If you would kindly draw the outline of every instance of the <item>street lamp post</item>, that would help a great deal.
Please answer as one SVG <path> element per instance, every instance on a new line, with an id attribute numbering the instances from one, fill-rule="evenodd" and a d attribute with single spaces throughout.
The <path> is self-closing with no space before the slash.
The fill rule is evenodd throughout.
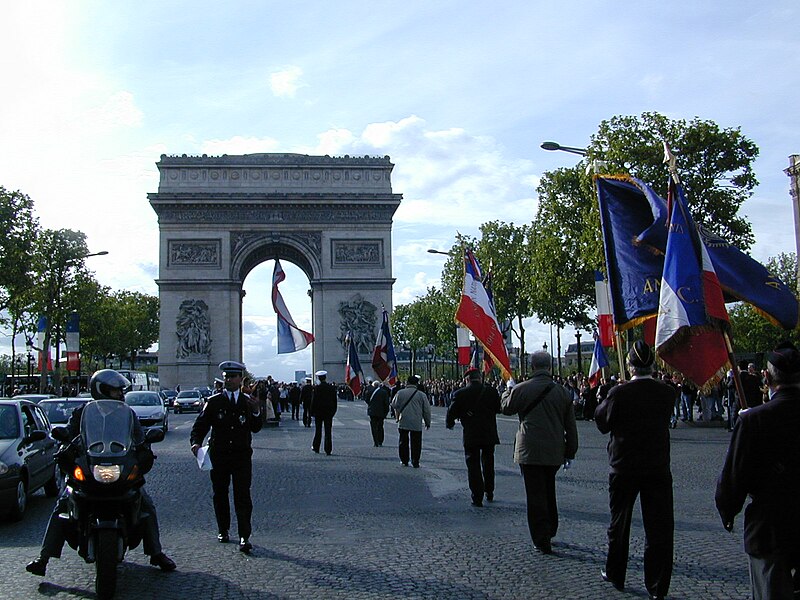
<path id="1" fill-rule="evenodd" d="M 556 142 L 550 141 L 545 141 L 539 146 L 543 149 L 549 151 L 562 151 L 579 155 L 584 156 L 588 154 L 587 150 L 583 148 L 572 147 L 568 146 L 563 146 Z"/>
<path id="2" fill-rule="evenodd" d="M 579 330 L 576 330 L 576 334 L 575 334 L 577 342 L 577 369 L 578 373 L 583 373 L 582 368 L 582 363 L 581 340 L 581 334 Z"/>

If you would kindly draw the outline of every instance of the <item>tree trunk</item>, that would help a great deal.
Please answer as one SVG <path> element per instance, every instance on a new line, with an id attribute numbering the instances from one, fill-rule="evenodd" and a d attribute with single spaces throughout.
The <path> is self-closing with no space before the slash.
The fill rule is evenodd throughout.
<path id="1" fill-rule="evenodd" d="M 524 381 L 526 377 L 527 367 L 525 356 L 525 335 L 524 337 L 525 330 L 523 324 L 523 320 L 521 315 L 518 315 L 519 330 L 520 348 L 520 381 Z"/>

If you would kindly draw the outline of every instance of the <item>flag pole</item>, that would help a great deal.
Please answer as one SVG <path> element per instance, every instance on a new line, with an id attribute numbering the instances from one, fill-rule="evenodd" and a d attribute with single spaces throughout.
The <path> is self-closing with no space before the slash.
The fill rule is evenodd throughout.
<path id="1" fill-rule="evenodd" d="M 737 394 L 739 398 L 739 402 L 740 408 L 744 409 L 748 408 L 740 377 L 733 352 L 732 341 L 728 332 L 723 330 L 723 337 L 725 341 L 726 349 Z M 676 185 L 682 185 L 677 171 L 676 157 L 672 153 L 670 148 L 666 140 L 662 140 L 664 148 L 664 163 L 668 165 L 668 170 L 672 178 Z"/>

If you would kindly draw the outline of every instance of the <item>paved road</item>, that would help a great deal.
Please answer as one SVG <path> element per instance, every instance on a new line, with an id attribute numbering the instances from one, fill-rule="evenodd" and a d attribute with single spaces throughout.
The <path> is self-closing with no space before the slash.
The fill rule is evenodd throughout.
<path id="1" fill-rule="evenodd" d="M 118 598 L 301 599 L 368 599 L 429 598 L 434 599 L 646 598 L 642 580 L 642 530 L 639 512 L 635 514 L 626 593 L 619 593 L 598 578 L 604 559 L 607 512 L 605 436 L 600 435 L 592 422 L 579 422 L 580 449 L 572 470 L 558 472 L 558 487 L 561 521 L 553 556 L 534 553 L 527 529 L 523 483 L 511 456 L 515 419 L 499 417 L 502 445 L 498 448 L 496 501 L 481 508 L 470 507 L 459 427 L 451 432 L 444 428 L 444 409 L 434 407 L 432 429 L 424 434 L 421 469 L 404 468 L 397 458 L 395 425 L 387 420 L 387 444 L 381 448 L 373 447 L 363 403 L 341 402 L 334 423 L 334 454 L 328 457 L 310 452 L 311 431 L 290 420 L 256 435 L 254 443 L 254 552 L 250 557 L 240 554 L 234 544 L 217 544 L 208 476 L 198 470 L 188 449 L 188 436 L 194 415 L 171 415 L 172 430 L 157 448 L 158 459 L 147 484 L 158 508 L 164 548 L 178 563 L 178 571 L 166 575 L 149 566 L 140 548 L 129 553 L 119 571 Z M 722 529 L 713 504 L 714 483 L 730 438 L 723 429 L 686 428 L 672 431 L 672 456 L 676 503 L 675 566 L 670 597 L 675 599 L 748 598 L 747 560 L 742 548 L 740 521 L 733 536 Z M 93 569 L 67 547 L 61 560 L 52 560 L 44 579 L 26 574 L 24 564 L 36 555 L 52 502 L 39 491 L 31 500 L 30 510 L 23 523 L 0 522 L 0 598 L 94 598 Z"/>

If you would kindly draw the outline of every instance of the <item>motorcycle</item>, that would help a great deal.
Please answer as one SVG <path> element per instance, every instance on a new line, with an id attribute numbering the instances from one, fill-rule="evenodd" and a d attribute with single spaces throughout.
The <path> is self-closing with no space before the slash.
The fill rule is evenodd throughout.
<path id="1" fill-rule="evenodd" d="M 67 543 L 88 563 L 94 563 L 96 567 L 95 590 L 99 599 L 113 598 L 116 588 L 117 564 L 122 562 L 127 550 L 136 548 L 141 541 L 140 522 L 149 515 L 140 514 L 142 477 L 152 466 L 153 456 L 148 447 L 135 447 L 133 438 L 135 414 L 125 403 L 115 400 L 97 400 L 86 405 L 83 410 L 79 435 L 71 440 L 68 427 L 55 427 L 52 435 L 64 444 L 60 463 L 66 474 L 66 490 L 62 496 L 63 510 L 60 514 Z M 145 439 L 146 444 L 162 441 L 165 435 L 161 429 L 153 429 L 146 432 Z"/>

